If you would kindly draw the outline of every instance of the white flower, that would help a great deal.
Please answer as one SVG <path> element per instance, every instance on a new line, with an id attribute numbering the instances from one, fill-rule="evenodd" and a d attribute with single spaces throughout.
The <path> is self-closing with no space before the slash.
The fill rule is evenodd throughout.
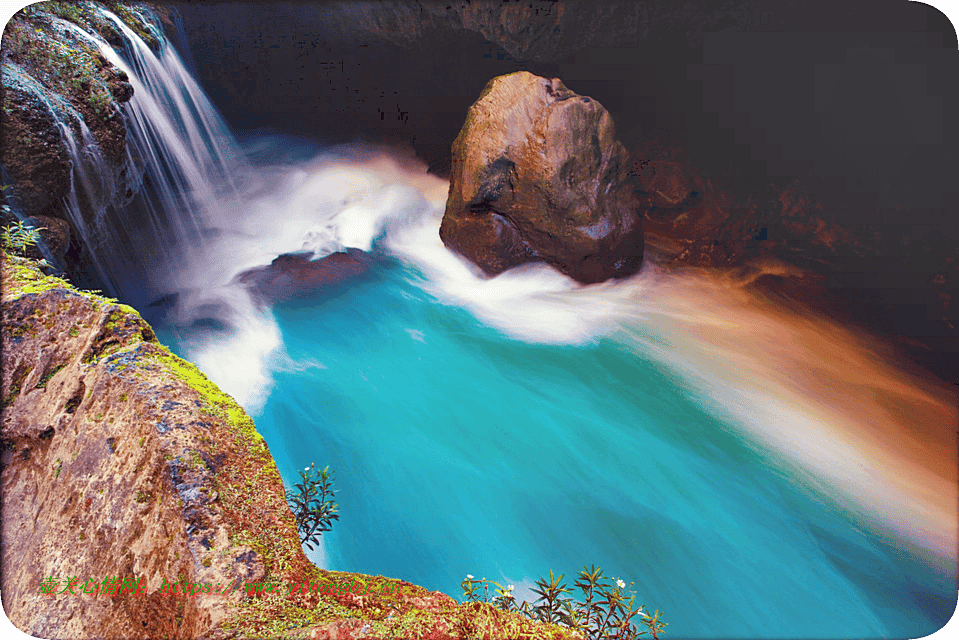
<path id="1" fill-rule="evenodd" d="M 473 578 L 473 576 L 469 574 L 466 575 L 467 579 L 472 580 Z"/>
<path id="2" fill-rule="evenodd" d="M 618 579 L 616 583 L 619 588 L 622 589 L 626 587 L 626 586 L 625 582 L 620 579 Z"/>
<path id="3" fill-rule="evenodd" d="M 508 585 L 508 591 L 513 591 L 514 589 L 514 585 Z"/>
<path id="4" fill-rule="evenodd" d="M 309 467 L 305 468 L 304 467 L 304 471 L 309 471 Z"/>

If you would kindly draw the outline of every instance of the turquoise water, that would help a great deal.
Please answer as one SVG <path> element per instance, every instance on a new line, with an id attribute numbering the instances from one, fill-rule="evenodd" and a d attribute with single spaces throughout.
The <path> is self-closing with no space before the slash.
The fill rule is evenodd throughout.
<path id="1" fill-rule="evenodd" d="M 211 213 L 217 229 L 202 250 L 181 260 L 177 303 L 157 333 L 198 365 L 252 414 L 288 485 L 311 463 L 334 470 L 342 517 L 309 557 L 321 567 L 401 578 L 458 597 L 466 574 L 516 585 L 516 597 L 533 600 L 529 587 L 552 570 L 572 580 L 584 565 L 599 564 L 609 576 L 632 582 L 639 602 L 664 612 L 670 637 L 827 638 L 921 637 L 944 625 L 956 607 L 955 561 L 948 548 L 953 532 L 938 516 L 941 503 L 923 497 L 912 484 L 925 478 L 899 477 L 856 431 L 886 410 L 874 397 L 901 383 L 895 370 L 874 369 L 877 356 L 805 317 L 792 322 L 723 284 L 692 276 L 662 274 L 652 262 L 627 282 L 581 287 L 543 266 L 517 269 L 491 280 L 480 277 L 441 246 L 437 233 L 446 183 L 376 155 L 305 155 L 262 168 L 242 209 Z M 284 251 L 310 248 L 322 255 L 345 246 L 371 250 L 383 259 L 364 277 L 298 301 L 263 308 L 239 286 L 233 276 Z M 922 413 L 901 418 L 908 428 Z"/>
<path id="2" fill-rule="evenodd" d="M 572 579 L 582 565 L 595 564 L 633 585 L 641 603 L 664 612 L 669 637 L 920 637 L 943 625 L 956 607 L 955 477 L 927 473 L 926 448 L 905 436 L 957 423 L 954 404 L 907 382 L 840 328 L 777 313 L 716 279 L 663 274 L 648 260 L 639 276 L 621 283 L 580 287 L 547 268 L 519 268 L 491 280 L 479 277 L 442 247 L 437 234 L 448 185 L 399 152 L 360 148 L 320 149 L 313 142 L 251 133 L 240 148 L 170 46 L 158 59 L 136 34 L 116 21 L 130 45 L 122 57 L 101 41 L 101 52 L 129 74 L 137 89 L 124 110 L 156 199 L 121 217 L 136 242 L 117 237 L 96 248 L 118 295 L 140 307 L 165 343 L 200 367 L 254 416 L 287 484 L 310 462 L 334 469 L 342 516 L 311 559 L 326 568 L 387 575 L 455 595 L 466 573 L 514 584 L 518 598 L 551 569 Z M 263 308 L 235 277 L 288 251 L 312 251 L 318 258 L 348 247 L 377 252 L 386 260 L 363 279 L 299 302 Z M 156 251 L 124 257 L 124 246 Z"/>
<path id="3" fill-rule="evenodd" d="M 519 595 L 551 569 L 571 577 L 585 564 L 599 564 L 609 575 L 633 582 L 640 601 L 664 611 L 670 637 L 917 637 L 938 629 L 954 610 L 955 589 L 949 576 L 885 545 L 833 502 L 791 479 L 787 465 L 742 437 L 740 430 L 709 415 L 679 376 L 610 337 L 578 345 L 527 344 L 484 325 L 465 309 L 440 303 L 422 289 L 418 271 L 393 260 L 364 279 L 309 300 L 274 307 L 285 356 L 271 360 L 272 392 L 254 416 L 287 483 L 311 462 L 334 469 L 342 516 L 316 559 L 329 568 L 397 577 L 457 596 L 466 573 L 515 584 Z"/>

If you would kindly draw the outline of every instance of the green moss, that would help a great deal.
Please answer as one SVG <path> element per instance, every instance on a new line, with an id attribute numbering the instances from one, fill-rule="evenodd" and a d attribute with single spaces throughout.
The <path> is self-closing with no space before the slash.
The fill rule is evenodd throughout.
<path id="1" fill-rule="evenodd" d="M 15 369 L 11 379 L 9 391 L 3 402 L 3 406 L 10 406 L 15 402 L 19 395 L 23 382 L 33 369 L 33 365 L 28 365 L 24 363 L 20 363 Z"/>
<path id="2" fill-rule="evenodd" d="M 44 375 L 34 388 L 40 389 L 45 388 L 50 379 L 54 376 L 60 371 L 67 366 L 67 363 L 61 363 L 46 373 Z"/>
<path id="3" fill-rule="evenodd" d="M 198 451 L 193 449 L 191 449 L 186 452 L 186 459 L 185 461 L 188 466 L 195 469 L 203 469 L 207 467 L 202 457 Z"/>
<path id="4" fill-rule="evenodd" d="M 4 287 L 4 300 L 11 300 L 16 299 L 25 295 L 41 293 L 54 289 L 62 288 L 70 290 L 75 290 L 68 282 L 62 279 L 43 274 L 33 262 L 25 258 L 21 258 L 4 253 L 3 261 L 8 270 L 9 278 L 5 278 Z"/>
<path id="5" fill-rule="evenodd" d="M 63 465 L 62 459 L 58 458 L 57 457 L 55 464 L 56 469 L 55 474 L 55 479 L 58 478 L 61 473 Z"/>
<path id="6" fill-rule="evenodd" d="M 75 3 L 68 2 L 64 2 L 60 0 L 50 0 L 47 2 L 43 3 L 43 7 L 47 10 L 62 18 L 79 25 L 83 25 L 85 21 L 81 13 L 78 9 Z"/>
<path id="7" fill-rule="evenodd" d="M 225 420 L 235 428 L 239 444 L 252 446 L 256 452 L 268 452 L 265 441 L 256 430 L 253 421 L 232 397 L 222 391 L 193 364 L 174 355 L 163 345 L 150 356 L 149 360 L 161 366 L 200 394 L 206 402 L 202 412 Z"/>
<path id="8" fill-rule="evenodd" d="M 158 35 L 155 31 L 155 29 L 143 14 L 144 8 L 135 5 L 131 3 L 118 2 L 114 0 L 105 0 L 104 4 L 114 13 L 143 40 L 152 49 L 156 51 L 159 45 Z"/>
<path id="9" fill-rule="evenodd" d="M 321 596 L 314 606 L 302 593 L 289 594 L 287 583 L 274 592 L 267 591 L 257 597 L 247 597 L 237 606 L 235 616 L 223 624 L 224 629 L 247 638 L 308 638 L 313 628 L 338 620 L 358 620 L 366 627 L 365 638 L 415 638 L 434 637 L 439 626 L 445 627 L 445 637 L 552 640 L 569 639 L 576 637 L 569 629 L 532 620 L 520 614 L 503 612 L 486 603 L 453 606 L 437 613 L 408 608 L 401 597 L 379 594 L 383 584 L 396 582 L 387 578 L 340 572 L 324 571 L 315 568 L 309 579 L 325 584 L 331 583 L 336 587 L 349 584 L 355 579 L 371 585 L 366 602 L 359 608 L 342 605 L 335 596 Z M 406 596 L 429 596 L 428 592 L 418 587 L 403 586 Z M 271 583 L 267 577 L 261 583 Z"/>
<path id="10" fill-rule="evenodd" d="M 114 117 L 113 96 L 107 83 L 99 73 L 101 56 L 95 47 L 75 37 L 65 37 L 59 34 L 53 24 L 54 16 L 66 19 L 88 29 L 92 28 L 76 3 L 58 2 L 46 2 L 36 4 L 15 16 L 9 25 L 4 38 L 4 50 L 11 59 L 21 65 L 50 90 L 65 96 L 82 111 L 87 111 L 95 117 L 106 120 Z"/>

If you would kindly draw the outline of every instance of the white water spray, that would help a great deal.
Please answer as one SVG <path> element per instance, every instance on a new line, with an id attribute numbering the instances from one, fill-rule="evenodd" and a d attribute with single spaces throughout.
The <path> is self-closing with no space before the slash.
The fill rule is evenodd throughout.
<path id="1" fill-rule="evenodd" d="M 791 317 L 738 288 L 738 284 L 701 273 L 665 274 L 650 263 L 633 279 L 583 287 L 544 265 L 530 265 L 489 280 L 443 246 L 437 234 L 448 183 L 381 153 L 350 154 L 327 152 L 297 163 L 246 165 L 218 116 L 169 46 L 158 59 L 125 25 L 117 24 L 131 43 L 128 61 L 100 42 L 104 55 L 128 73 L 136 91 L 127 108 L 135 157 L 158 196 L 148 218 L 158 246 L 157 292 L 178 294 L 175 323 L 183 327 L 205 317 L 226 323 L 231 330 L 185 341 L 187 353 L 249 410 L 263 402 L 270 385 L 270 359 L 282 342 L 271 313 L 255 304 L 235 276 L 290 251 L 310 251 L 318 258 L 349 247 L 390 252 L 423 275 L 416 283 L 440 303 L 465 307 L 484 323 L 526 342 L 578 344 L 609 338 L 658 361 L 678 375 L 693 396 L 742 427 L 743 436 L 783 459 L 825 494 L 850 503 L 862 520 L 873 518 L 901 539 L 926 549 L 941 561 L 955 564 L 955 455 L 930 444 L 955 425 L 955 407 L 941 388 L 899 379 L 901 375 L 848 332 L 823 320 Z M 938 435 L 928 442 L 908 433 L 918 424 Z"/>

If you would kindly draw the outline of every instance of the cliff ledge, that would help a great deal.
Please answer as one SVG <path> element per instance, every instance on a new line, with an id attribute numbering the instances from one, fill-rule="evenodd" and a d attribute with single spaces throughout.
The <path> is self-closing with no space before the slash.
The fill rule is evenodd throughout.
<path id="1" fill-rule="evenodd" d="M 486 632 L 489 637 L 570 638 L 569 631 L 496 610 L 483 603 L 460 605 L 449 596 L 387 578 L 321 570 L 305 558 L 276 465 L 250 417 L 200 371 L 159 344 L 150 326 L 131 308 L 42 274 L 32 261 L 2 255 L 2 459 L 2 574 L 0 578 L 5 613 L 17 627 L 34 636 L 52 638 L 197 638 L 264 637 L 335 638 L 463 638 Z M 163 593 L 163 586 L 172 583 L 210 586 L 193 595 Z M 111 596 L 102 583 L 112 577 L 132 585 Z M 366 596 L 346 592 L 355 581 L 367 585 Z M 249 595 L 248 582 L 277 584 Z"/>

